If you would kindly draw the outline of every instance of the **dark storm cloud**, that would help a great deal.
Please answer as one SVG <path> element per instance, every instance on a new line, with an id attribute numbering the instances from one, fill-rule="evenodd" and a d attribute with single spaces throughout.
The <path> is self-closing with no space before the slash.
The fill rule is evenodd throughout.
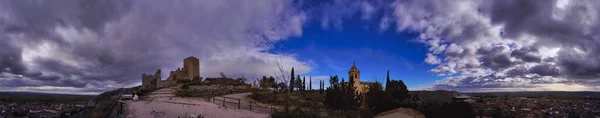
<path id="1" fill-rule="evenodd" d="M 541 65 L 537 65 L 529 69 L 529 72 L 535 74 L 542 76 L 556 76 L 560 75 L 560 73 L 557 67 L 553 65 L 547 64 L 543 64 Z"/>
<path id="2" fill-rule="evenodd" d="M 490 68 L 494 70 L 504 69 L 505 68 L 510 67 L 515 64 L 514 62 L 510 60 L 510 56 L 502 52 L 505 50 L 507 50 L 506 47 L 500 46 L 497 47 L 489 48 L 481 48 L 475 53 L 479 54 L 484 55 L 487 55 L 480 58 L 480 60 L 484 63 L 480 64 L 485 67 Z"/>
<path id="3" fill-rule="evenodd" d="M 37 63 L 35 68 L 26 66 L 22 56 L 23 48 L 29 48 L 28 46 L 36 45 L 44 41 L 51 41 L 59 47 L 71 47 L 72 45 L 67 42 L 52 31 L 58 26 L 73 26 L 77 28 L 86 28 L 99 29 L 101 24 L 104 24 L 112 18 L 110 15 L 119 15 L 116 13 L 123 13 L 124 8 L 116 7 L 119 4 L 128 3 L 128 1 L 115 1 L 85 0 L 77 1 L 74 0 L 70 1 L 57 2 L 45 1 L 1 1 L 4 12 L 3 17 L 4 29 L 2 43 L 1 61 L 2 72 L 14 75 L 12 80 L 4 83 L 13 87 L 26 86 L 41 86 L 45 85 L 56 86 L 76 87 L 78 88 L 85 87 L 86 83 L 80 80 L 73 79 L 73 76 L 85 76 L 82 70 L 68 66 L 59 60 L 55 60 L 43 58 L 34 58 L 32 63 Z M 13 35 L 21 34 L 26 38 L 12 39 L 8 39 L 8 35 Z M 39 80 L 39 84 L 33 84 L 30 82 L 23 82 L 24 79 Z M 43 73 L 38 70 L 50 70 L 51 72 Z M 89 52 L 80 52 L 83 54 L 89 54 Z M 62 56 L 60 55 L 51 55 L 54 56 Z"/>
<path id="4" fill-rule="evenodd" d="M 0 72 L 5 72 L 19 74 L 25 74 L 27 69 L 23 64 L 21 61 L 21 56 L 20 54 L 21 50 L 7 43 L 0 43 L 0 58 L 0 67 L 4 67 L 0 69 Z M 3 39 L 3 41 L 6 41 L 6 39 Z"/>
<path id="5" fill-rule="evenodd" d="M 124 14 L 130 9 L 132 2 L 131 0 L 68 0 L 59 2 L 51 1 L 12 1 L 8 0 L 2 2 L 4 10 L 11 12 L 8 15 L 11 20 L 16 22 L 17 25 L 8 28 L 14 29 L 11 31 L 27 31 L 44 32 L 54 28 L 58 25 L 74 25 L 80 27 L 84 27 L 92 29 L 101 29 L 106 22 L 120 18 Z"/>
<path id="6" fill-rule="evenodd" d="M 591 79 L 596 79 L 600 78 L 600 57 L 594 54 L 588 54 L 588 56 L 586 56 L 576 55 L 572 53 L 578 53 L 576 52 L 572 52 L 568 54 L 563 54 L 559 56 L 559 64 L 561 67 L 561 71 L 568 75 L 566 76 L 569 77 L 576 78 Z"/>
<path id="7" fill-rule="evenodd" d="M 514 58 L 519 59 L 525 62 L 540 63 L 542 60 L 540 56 L 533 55 L 540 52 L 539 51 L 537 48 L 533 47 L 528 47 L 530 48 L 523 48 L 512 51 L 510 54 L 511 57 L 516 57 Z"/>
<path id="8" fill-rule="evenodd" d="M 597 1 L 585 1 L 571 1 L 567 6 L 563 18 L 559 19 L 553 18 L 558 9 L 555 8 L 555 1 L 495 1 L 491 6 L 489 14 L 493 23 L 504 24 L 507 36 L 514 37 L 524 34 L 531 34 L 545 39 L 540 39 L 540 44 L 551 45 L 560 45 L 562 48 L 557 59 L 559 63 L 560 68 L 568 78 L 593 79 L 600 79 L 600 64 L 598 64 L 600 51 L 600 39 L 598 38 L 599 28 L 597 17 L 599 10 L 597 5 Z M 531 58 L 537 61 L 537 58 Z"/>
<path id="9" fill-rule="evenodd" d="M 301 11 L 296 11 L 291 2 L 273 0 L 269 1 L 238 3 L 231 1 L 141 1 L 119 0 L 87 0 L 47 1 L 20 1 L 0 0 L 0 18 L 2 22 L 0 28 L 0 81 L 3 89 L 21 91 L 59 91 L 93 93 L 121 87 L 139 85 L 141 74 L 163 69 L 163 77 L 170 71 L 182 66 L 181 60 L 188 56 L 195 56 L 201 59 L 201 68 L 211 67 L 211 69 L 202 69 L 201 74 L 206 77 L 218 75 L 219 72 L 224 72 L 230 76 L 242 76 L 249 77 L 271 75 L 278 68 L 275 64 L 280 63 L 287 67 L 294 66 L 301 73 L 308 72 L 310 68 L 307 63 L 298 61 L 292 55 L 267 53 L 271 43 L 288 37 L 301 35 L 305 14 Z M 240 69 L 239 67 L 254 67 L 260 69 Z"/>

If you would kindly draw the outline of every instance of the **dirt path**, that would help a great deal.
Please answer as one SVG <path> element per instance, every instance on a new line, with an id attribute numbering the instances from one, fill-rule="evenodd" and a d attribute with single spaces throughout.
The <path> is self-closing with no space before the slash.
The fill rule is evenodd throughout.
<path id="1" fill-rule="evenodd" d="M 201 115 L 206 118 L 266 118 L 270 114 L 253 112 L 248 110 L 240 109 L 234 109 L 220 106 L 211 102 L 207 102 L 199 98 L 184 98 L 178 97 L 173 94 L 176 90 L 176 88 L 162 88 L 164 89 L 157 90 L 153 92 L 149 95 L 145 97 L 145 100 L 139 101 L 126 101 L 128 113 L 127 118 L 170 118 L 196 116 Z"/>

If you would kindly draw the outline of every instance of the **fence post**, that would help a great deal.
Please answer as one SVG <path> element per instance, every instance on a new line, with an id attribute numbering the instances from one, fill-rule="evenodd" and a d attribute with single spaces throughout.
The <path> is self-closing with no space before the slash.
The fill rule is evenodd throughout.
<path id="1" fill-rule="evenodd" d="M 241 99 L 238 99 L 238 109 L 241 109 Z"/>
<path id="2" fill-rule="evenodd" d="M 120 106 L 119 111 L 118 113 L 117 111 L 117 115 L 122 113 L 123 111 L 123 103 L 119 102 L 119 108 Z"/>
<path id="3" fill-rule="evenodd" d="M 249 109 L 251 112 L 252 108 L 252 101 L 249 101 Z"/>
<path id="4" fill-rule="evenodd" d="M 223 96 L 223 105 L 225 108 L 225 98 Z"/>

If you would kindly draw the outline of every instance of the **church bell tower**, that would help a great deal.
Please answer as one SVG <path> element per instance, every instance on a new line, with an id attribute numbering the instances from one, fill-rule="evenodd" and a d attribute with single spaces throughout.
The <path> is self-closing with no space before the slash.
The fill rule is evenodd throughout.
<path id="1" fill-rule="evenodd" d="M 354 62 L 353 61 L 353 65 L 350 69 L 348 73 L 348 77 L 350 77 L 347 79 L 354 79 L 354 83 L 353 83 L 355 87 L 358 87 L 360 84 L 360 72 L 358 68 L 356 67 Z"/>

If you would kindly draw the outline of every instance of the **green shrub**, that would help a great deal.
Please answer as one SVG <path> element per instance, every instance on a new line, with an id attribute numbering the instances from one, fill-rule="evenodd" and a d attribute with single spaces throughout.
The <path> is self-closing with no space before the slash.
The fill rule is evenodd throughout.
<path id="1" fill-rule="evenodd" d="M 276 111 L 271 114 L 271 117 L 274 118 L 319 118 L 321 117 L 318 112 L 310 111 L 306 111 L 299 109 L 293 109 L 295 110 L 283 111 Z"/>
<path id="2" fill-rule="evenodd" d="M 204 81 L 193 81 L 187 84 L 190 84 L 188 85 L 197 86 L 210 85 L 208 82 Z"/>
<path id="3" fill-rule="evenodd" d="M 301 107 L 306 108 L 324 108 L 323 104 L 322 104 L 324 97 L 322 94 L 311 94 L 307 92 L 302 91 L 298 91 L 298 92 L 291 93 L 281 92 L 254 92 L 250 95 L 248 97 L 252 99 L 262 103 L 269 104 L 280 105 L 288 103 L 293 104 L 293 106 Z M 289 94 L 289 97 L 285 97 L 288 96 Z"/>
<path id="4" fill-rule="evenodd" d="M 192 81 L 189 79 L 180 79 L 176 81 L 179 83 L 189 83 Z"/>
<path id="5" fill-rule="evenodd" d="M 183 89 L 189 89 L 191 87 L 187 84 L 185 84 L 179 88 Z"/>
<path id="6" fill-rule="evenodd" d="M 143 90 L 138 90 L 136 94 L 139 96 L 145 96 L 152 92 L 152 90 L 151 90 L 141 89 Z"/>

